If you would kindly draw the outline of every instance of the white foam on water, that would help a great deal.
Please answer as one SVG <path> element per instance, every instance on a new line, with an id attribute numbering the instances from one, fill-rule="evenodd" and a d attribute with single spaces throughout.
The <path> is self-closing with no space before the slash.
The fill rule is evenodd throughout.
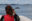
<path id="1" fill-rule="evenodd" d="M 0 15 L 0 20 L 2 16 L 3 15 Z"/>
<path id="2" fill-rule="evenodd" d="M 32 20 L 24 16 L 18 16 L 20 17 L 20 21 L 32 21 Z"/>

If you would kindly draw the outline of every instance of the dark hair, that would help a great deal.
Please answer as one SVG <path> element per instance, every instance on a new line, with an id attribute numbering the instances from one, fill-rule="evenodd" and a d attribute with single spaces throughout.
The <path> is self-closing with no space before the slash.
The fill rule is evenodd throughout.
<path id="1" fill-rule="evenodd" d="M 7 5 L 5 8 L 6 11 L 9 6 L 10 8 L 9 9 L 13 15 L 12 8 L 10 5 Z"/>

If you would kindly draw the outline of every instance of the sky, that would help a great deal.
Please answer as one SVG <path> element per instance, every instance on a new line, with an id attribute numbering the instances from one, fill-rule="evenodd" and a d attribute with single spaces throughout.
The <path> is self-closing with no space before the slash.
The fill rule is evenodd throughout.
<path id="1" fill-rule="evenodd" d="M 32 4 L 32 0 L 0 0 L 0 4 Z"/>

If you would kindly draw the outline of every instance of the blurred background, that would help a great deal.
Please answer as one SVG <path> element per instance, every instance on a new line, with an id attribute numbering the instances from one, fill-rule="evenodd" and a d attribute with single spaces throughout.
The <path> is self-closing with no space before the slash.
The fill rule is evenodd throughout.
<path id="1" fill-rule="evenodd" d="M 23 4 L 25 5 L 17 4 L 10 4 L 15 11 L 17 15 L 18 14 L 20 16 L 25 16 L 31 19 L 32 19 L 32 5 L 30 4 Z M 0 15 L 5 15 L 6 14 L 5 10 L 5 6 L 6 8 L 7 4 L 0 4 Z"/>
<path id="2" fill-rule="evenodd" d="M 5 15 L 6 14 L 5 10 L 5 6 L 6 8 L 7 4 L 10 4 L 13 8 L 14 9 L 15 9 L 16 14 L 18 14 L 20 16 L 25 16 L 31 19 L 32 19 L 32 0 L 0 0 L 0 15 Z"/>

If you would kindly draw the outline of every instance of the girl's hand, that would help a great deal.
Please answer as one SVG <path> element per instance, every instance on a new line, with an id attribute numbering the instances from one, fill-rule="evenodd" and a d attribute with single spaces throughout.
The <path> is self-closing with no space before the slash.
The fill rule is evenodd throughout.
<path id="1" fill-rule="evenodd" d="M 16 14 L 16 13 L 13 8 L 13 13 Z"/>

